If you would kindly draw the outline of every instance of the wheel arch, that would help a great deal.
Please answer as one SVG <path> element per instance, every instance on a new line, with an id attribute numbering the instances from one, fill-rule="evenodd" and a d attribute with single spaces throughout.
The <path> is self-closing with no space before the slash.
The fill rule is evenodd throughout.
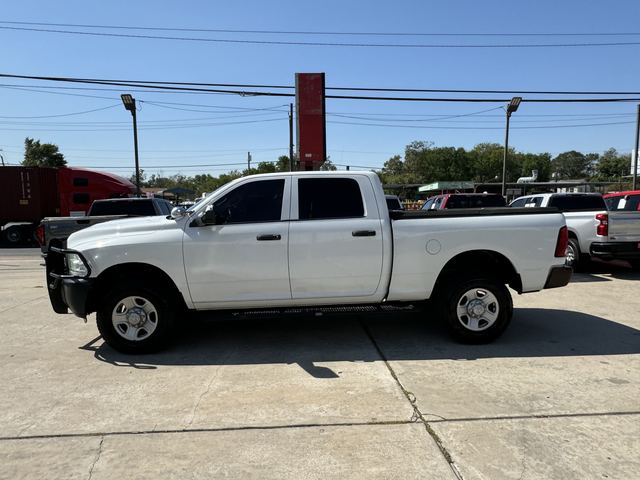
<path id="1" fill-rule="evenodd" d="M 176 299 L 180 308 L 187 309 L 187 305 L 183 296 L 176 284 L 168 274 L 158 267 L 147 263 L 131 262 L 111 266 L 99 274 L 91 288 L 87 300 L 87 313 L 94 312 L 97 310 L 99 301 L 105 293 L 109 291 L 107 288 L 109 285 L 128 280 L 135 279 L 145 284 L 147 283 L 164 289 Z"/>
<path id="2" fill-rule="evenodd" d="M 521 294 L 523 289 L 521 277 L 517 272 L 511 261 L 504 255 L 498 252 L 491 250 L 471 250 L 456 255 L 449 260 L 440 271 L 433 290 L 436 292 L 443 287 L 450 280 L 455 277 L 472 273 L 478 273 L 497 279 Z"/>

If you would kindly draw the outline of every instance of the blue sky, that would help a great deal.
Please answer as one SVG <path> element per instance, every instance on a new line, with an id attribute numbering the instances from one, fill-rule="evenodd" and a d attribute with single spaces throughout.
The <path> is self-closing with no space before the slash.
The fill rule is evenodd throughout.
<path id="1" fill-rule="evenodd" d="M 327 86 L 544 90 L 640 90 L 640 46 L 525 49 L 415 49 L 248 45 L 72 36 L 0 29 L 1 72 L 15 74 L 230 83 L 293 84 L 295 72 L 326 72 Z M 4 3 L 0 21 L 17 21 L 225 29 L 450 33 L 639 32 L 640 2 L 535 1 L 382 2 L 378 1 L 266 2 L 162 1 L 58 2 L 25 0 Z M 148 172 L 217 174 L 241 166 L 250 150 L 254 161 L 273 160 L 288 151 L 287 99 L 218 95 L 133 93 L 143 103 L 139 113 L 141 166 Z M 6 161 L 20 162 L 25 135 L 58 144 L 71 165 L 102 166 L 127 176 L 132 162 L 132 141 L 129 115 L 120 105 L 119 94 L 126 91 L 66 91 L 70 93 L 110 97 L 103 99 L 19 90 L 5 85 L 40 86 L 51 84 L 1 79 L 0 86 L 0 145 Z M 503 142 L 504 115 L 501 109 L 466 118 L 435 121 L 427 115 L 456 115 L 494 108 L 501 104 L 456 104 L 327 100 L 328 122 L 400 124 L 397 128 L 329 123 L 327 129 L 328 154 L 335 163 L 379 167 L 393 154 L 402 154 L 406 144 L 414 140 L 432 141 L 437 145 L 470 147 L 480 142 Z M 519 150 L 557 153 L 571 149 L 600 152 L 611 146 L 630 152 L 634 139 L 635 103 L 614 104 L 541 105 L 523 104 L 513 117 L 510 143 Z M 180 34 L 216 38 L 386 43 L 545 43 L 583 41 L 640 41 L 640 36 L 612 37 L 357 37 L 236 35 L 217 33 Z M 114 107 L 78 116 L 41 119 L 5 118 L 62 114 L 110 107 Z M 617 125 L 557 128 L 561 125 L 612 122 Z M 199 164 L 239 163 L 235 166 L 186 167 Z M 171 102 L 186 105 L 155 105 L 150 102 Z M 367 120 L 339 117 L 334 114 L 362 117 Z M 183 167 L 148 167 L 179 164 Z M 193 110 L 187 111 L 166 108 L 171 106 Z M 271 110 L 242 111 L 238 108 Z"/>

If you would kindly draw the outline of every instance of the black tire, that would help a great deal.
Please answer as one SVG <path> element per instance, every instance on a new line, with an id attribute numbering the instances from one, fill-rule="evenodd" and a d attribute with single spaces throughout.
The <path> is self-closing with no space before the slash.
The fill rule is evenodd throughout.
<path id="1" fill-rule="evenodd" d="M 457 283 L 449 282 L 442 291 L 441 304 L 441 310 L 451 335 L 457 340 L 463 343 L 474 344 L 488 343 L 499 337 L 505 330 L 511 321 L 513 313 L 513 306 L 511 296 L 506 286 L 499 281 L 491 278 L 483 278 L 479 275 Z M 497 317 L 492 321 L 482 317 L 478 321 L 478 329 L 474 330 L 468 324 L 474 320 L 467 316 L 466 326 L 463 314 L 461 319 L 458 314 L 458 307 L 468 305 L 470 300 L 467 296 L 466 304 L 463 298 L 467 293 L 475 290 L 482 298 L 482 292 L 491 294 L 496 301 L 484 306 L 489 313 L 497 312 Z M 493 307 L 494 303 L 498 308 Z"/>
<path id="2" fill-rule="evenodd" d="M 14 225 L 6 229 L 4 233 L 5 238 L 8 244 L 12 246 L 16 246 L 21 244 L 24 239 L 23 230 L 21 226 Z"/>
<path id="3" fill-rule="evenodd" d="M 569 238 L 566 251 L 567 256 L 565 261 L 566 265 L 576 269 L 583 264 L 583 260 L 577 239 L 573 238 Z"/>
<path id="4" fill-rule="evenodd" d="M 117 351 L 128 354 L 140 354 L 156 352 L 166 347 L 171 339 L 177 310 L 174 298 L 165 288 L 153 285 L 142 285 L 139 283 L 128 283 L 120 286 L 105 295 L 97 310 L 97 327 L 105 342 Z M 148 308 L 150 304 L 154 312 L 149 315 L 145 314 L 146 321 L 139 326 L 137 330 L 140 338 L 133 340 L 125 338 L 124 334 L 128 331 L 128 326 L 123 327 L 125 323 L 117 327 L 112 320 L 116 307 L 122 307 L 124 300 L 133 296 L 146 302 L 137 302 L 133 307 Z M 124 313 L 119 314 L 127 318 L 126 313 L 130 310 L 123 307 Z"/>

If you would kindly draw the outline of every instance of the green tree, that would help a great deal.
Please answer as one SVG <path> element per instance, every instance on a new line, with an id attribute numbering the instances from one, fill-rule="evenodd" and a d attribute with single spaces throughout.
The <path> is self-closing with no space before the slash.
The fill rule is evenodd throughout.
<path id="1" fill-rule="evenodd" d="M 504 156 L 504 146 L 497 143 L 479 143 L 469 152 L 470 160 L 472 166 L 473 180 L 481 182 L 498 182 L 502 180 L 502 176 Z M 508 182 L 516 181 L 521 171 L 516 153 L 514 149 L 510 148 L 508 153 L 506 170 L 507 172 L 506 178 Z"/>
<path id="2" fill-rule="evenodd" d="M 625 155 L 618 153 L 615 148 L 610 148 L 601 155 L 598 163 L 596 166 L 596 178 L 600 180 L 616 180 L 623 176 L 628 175 L 630 171 L 630 165 L 631 159 L 629 154 Z"/>
<path id="3" fill-rule="evenodd" d="M 62 167 L 67 164 L 63 154 L 59 152 L 59 148 L 57 145 L 49 143 L 42 143 L 38 140 L 27 137 L 24 142 L 25 148 L 24 159 L 21 165 L 35 167 Z"/>
<path id="4" fill-rule="evenodd" d="M 281 172 L 286 172 L 290 171 L 289 159 L 289 155 L 283 155 L 279 157 L 278 158 L 278 159 L 276 163 L 275 162 L 276 171 Z M 295 158 L 294 156 L 294 160 L 293 169 L 294 171 L 296 169 Z"/>
<path id="5" fill-rule="evenodd" d="M 324 163 L 320 166 L 319 170 L 324 171 L 336 171 L 337 167 L 333 164 L 329 157 L 327 157 Z"/>
<path id="6" fill-rule="evenodd" d="M 589 177 L 592 171 L 592 167 L 597 159 L 597 154 L 592 154 L 586 155 L 577 151 L 573 150 L 561 153 L 552 160 L 552 169 L 558 179 L 577 179 Z"/>

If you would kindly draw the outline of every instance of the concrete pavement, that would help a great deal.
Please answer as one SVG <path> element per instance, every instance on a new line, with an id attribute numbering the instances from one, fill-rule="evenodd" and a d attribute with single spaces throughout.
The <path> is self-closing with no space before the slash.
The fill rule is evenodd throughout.
<path id="1" fill-rule="evenodd" d="M 138 357 L 122 355 L 103 345 L 93 322 L 54 314 L 49 306 L 39 257 L 17 253 L 0 256 L 0 377 L 0 478 L 340 478 L 640 478 L 640 314 L 640 275 L 620 268 L 608 273 L 578 275 L 569 287 L 514 298 L 516 318 L 505 336 L 490 346 L 464 346 L 453 343 L 440 326 L 416 314 L 356 315 L 313 317 L 196 319 L 168 352 Z"/>

